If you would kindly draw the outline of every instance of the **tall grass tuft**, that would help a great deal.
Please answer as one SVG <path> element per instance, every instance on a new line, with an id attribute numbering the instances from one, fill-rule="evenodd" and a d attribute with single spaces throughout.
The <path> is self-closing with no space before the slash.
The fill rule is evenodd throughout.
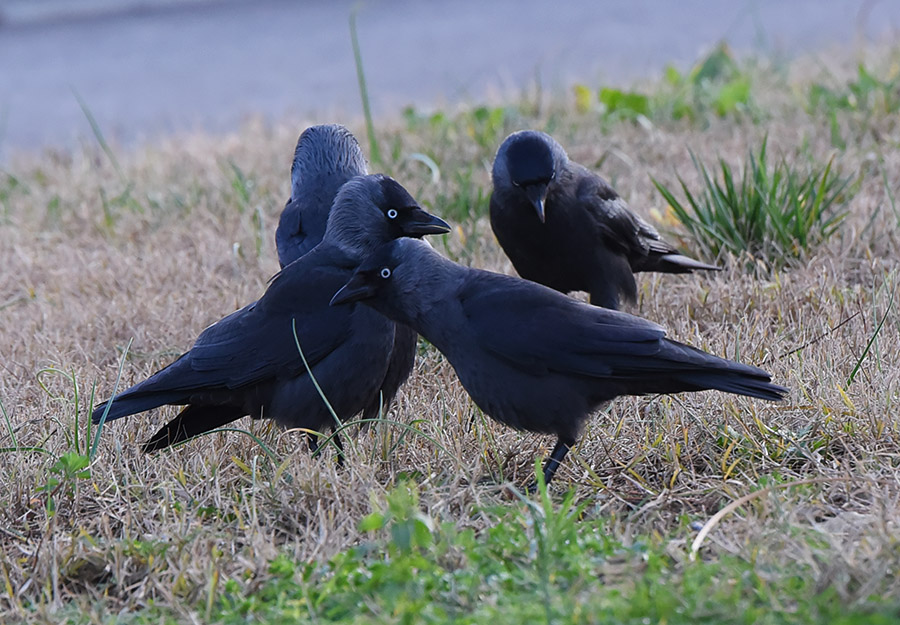
<path id="1" fill-rule="evenodd" d="M 693 164 L 702 177 L 703 187 L 698 194 L 692 193 L 682 178 L 677 177 L 686 200 L 679 200 L 673 191 L 654 178 L 653 183 L 667 202 L 677 218 L 695 238 L 706 254 L 716 257 L 729 253 L 739 256 L 745 254 L 764 261 L 770 266 L 779 267 L 793 259 L 799 259 L 832 236 L 840 226 L 847 214 L 846 207 L 858 188 L 851 177 L 842 175 L 835 166 L 833 158 L 823 166 L 813 166 L 804 171 L 783 158 L 774 164 L 769 164 L 766 139 L 758 152 L 750 151 L 748 164 L 739 173 L 720 158 L 718 176 L 692 153 Z"/>

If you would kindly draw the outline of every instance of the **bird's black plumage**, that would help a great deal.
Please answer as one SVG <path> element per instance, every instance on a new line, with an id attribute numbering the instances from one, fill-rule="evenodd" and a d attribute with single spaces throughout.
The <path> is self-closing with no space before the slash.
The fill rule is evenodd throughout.
<path id="1" fill-rule="evenodd" d="M 345 287 L 337 293 L 331 304 L 362 301 L 391 319 L 410 325 L 445 355 L 471 397 L 486 414 L 514 428 L 557 435 L 557 446 L 544 468 L 547 481 L 577 438 L 586 419 L 604 403 L 620 395 L 636 395 L 713 389 L 770 400 L 779 400 L 787 390 L 770 382 L 770 375 L 760 369 L 718 357 L 666 338 L 663 328 L 639 317 L 578 302 L 544 286 L 509 276 L 464 267 L 441 257 L 426 243 L 403 238 L 384 245 L 361 264 Z"/>
<path id="2" fill-rule="evenodd" d="M 366 161 L 358 142 L 347 128 L 338 124 L 324 124 L 309 127 L 301 133 L 295 150 L 291 171 L 291 195 L 281 215 L 276 233 L 276 244 L 280 265 L 284 267 L 313 249 L 323 238 L 329 213 L 335 197 L 341 186 L 353 178 L 367 173 Z M 395 339 L 383 385 L 363 412 L 363 420 L 376 418 L 390 406 L 399 389 L 411 374 L 415 360 L 417 335 L 411 328 L 395 324 Z M 406 199 L 397 192 L 391 197 L 392 190 L 387 188 L 385 201 L 389 205 L 402 206 Z"/>
<path id="3" fill-rule="evenodd" d="M 511 134 L 499 148 L 492 169 L 493 190 L 490 201 L 491 226 L 499 242 L 521 276 L 562 292 L 587 291 L 593 304 L 614 309 L 618 309 L 620 296 L 633 301 L 636 296 L 635 272 L 648 271 L 687 273 L 697 269 L 715 270 L 719 268 L 686 257 L 662 239 L 656 229 L 632 212 L 609 184 L 600 176 L 569 160 L 565 151 L 553 138 L 542 132 L 527 130 Z"/>
<path id="4" fill-rule="evenodd" d="M 302 362 L 293 333 L 314 376 L 338 416 L 345 420 L 378 401 L 395 343 L 395 323 L 365 306 L 352 306 L 342 310 L 329 307 L 330 298 L 347 281 L 360 261 L 380 244 L 398 236 L 420 236 L 448 231 L 447 223 L 423 211 L 398 183 L 383 175 L 355 177 L 343 186 L 334 201 L 323 242 L 276 274 L 262 298 L 204 329 L 190 350 L 167 367 L 95 408 L 92 417 L 98 423 L 109 406 L 108 421 L 167 404 L 186 406 L 179 415 L 153 436 L 144 448 L 151 452 L 250 414 L 254 418 L 272 418 L 285 427 L 305 428 L 316 431 L 334 426 L 333 419 Z"/>
<path id="5" fill-rule="evenodd" d="M 366 160 L 356 139 L 348 129 L 339 124 L 324 124 L 309 127 L 300 134 L 295 150 L 291 170 L 291 194 L 280 217 L 276 233 L 276 246 L 280 265 L 283 267 L 313 249 L 323 239 L 329 213 L 336 194 L 342 185 L 354 177 L 367 174 Z"/>

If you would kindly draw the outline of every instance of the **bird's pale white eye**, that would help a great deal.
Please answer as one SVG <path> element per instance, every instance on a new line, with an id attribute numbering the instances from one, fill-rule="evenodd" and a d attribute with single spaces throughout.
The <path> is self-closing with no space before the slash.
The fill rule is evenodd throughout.
<path id="1" fill-rule="evenodd" d="M 398 212 L 396 209 L 392 208 L 387 211 L 387 215 L 389 219 L 394 219 L 398 216 Z"/>
<path id="2" fill-rule="evenodd" d="M 391 275 L 391 271 L 389 268 L 385 267 L 383 268 L 382 268 L 380 272 L 380 276 L 384 279 L 388 279 Z"/>

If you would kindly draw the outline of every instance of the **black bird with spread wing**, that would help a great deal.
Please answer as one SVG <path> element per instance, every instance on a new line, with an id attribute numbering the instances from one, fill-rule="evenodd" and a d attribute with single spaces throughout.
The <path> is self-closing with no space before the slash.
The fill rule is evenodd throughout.
<path id="1" fill-rule="evenodd" d="M 167 404 L 186 407 L 143 446 L 147 452 L 167 447 L 245 416 L 275 419 L 282 427 L 303 428 L 318 432 L 335 425 L 331 414 L 316 388 L 298 351 L 297 342 L 316 380 L 338 416 L 344 421 L 378 400 L 394 345 L 395 323 L 365 306 L 329 307 L 330 298 L 348 280 L 362 259 L 383 243 L 397 237 L 444 233 L 450 226 L 421 209 L 401 185 L 385 175 L 355 177 L 340 188 L 331 210 L 323 241 L 311 251 L 290 264 L 274 277 L 262 298 L 224 318 L 203 330 L 191 349 L 173 363 L 94 409 L 93 422 L 109 421 Z M 310 447 L 315 449 L 315 439 L 310 437 Z"/>

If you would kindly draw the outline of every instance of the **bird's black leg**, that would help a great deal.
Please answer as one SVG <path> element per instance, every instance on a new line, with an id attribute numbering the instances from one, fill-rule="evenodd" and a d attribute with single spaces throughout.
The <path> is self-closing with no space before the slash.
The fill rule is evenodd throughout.
<path id="1" fill-rule="evenodd" d="M 334 443 L 338 451 L 337 458 L 337 462 L 338 466 L 342 468 L 344 465 L 344 449 L 341 436 L 335 432 L 333 435 L 334 439 Z"/>
<path id="2" fill-rule="evenodd" d="M 337 434 L 332 434 L 333 438 L 334 444 L 338 451 L 337 461 L 338 465 L 342 467 L 344 463 L 344 450 L 341 437 Z M 311 453 L 314 454 L 319 451 L 318 436 L 317 434 L 307 433 L 308 447 Z"/>
<path id="3" fill-rule="evenodd" d="M 571 439 L 566 441 L 559 437 L 556 444 L 544 466 L 544 480 L 546 484 L 550 483 L 557 469 L 575 442 Z"/>
<path id="4" fill-rule="evenodd" d="M 571 448 L 575 443 L 575 439 L 568 439 L 558 438 L 555 446 L 545 463 L 543 472 L 545 485 L 549 485 L 556 471 Z M 533 493 L 537 491 L 537 483 L 535 482 L 528 487 L 528 492 Z"/>

